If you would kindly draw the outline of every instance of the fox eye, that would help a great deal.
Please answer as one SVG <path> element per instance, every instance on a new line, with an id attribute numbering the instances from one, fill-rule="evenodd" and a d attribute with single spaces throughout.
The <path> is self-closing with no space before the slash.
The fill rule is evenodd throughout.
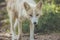
<path id="1" fill-rule="evenodd" d="M 32 17 L 31 13 L 30 16 L 31 17 Z"/>
<path id="2" fill-rule="evenodd" d="M 37 17 L 39 14 L 36 14 Z"/>

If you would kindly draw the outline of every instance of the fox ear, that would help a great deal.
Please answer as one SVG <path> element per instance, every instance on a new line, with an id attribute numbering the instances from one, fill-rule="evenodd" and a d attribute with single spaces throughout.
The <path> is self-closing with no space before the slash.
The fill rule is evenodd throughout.
<path id="1" fill-rule="evenodd" d="M 39 1 L 37 4 L 36 8 L 39 9 L 43 8 L 42 7 L 42 1 Z"/>
<path id="2" fill-rule="evenodd" d="M 24 2 L 24 7 L 26 11 L 27 11 L 31 8 L 29 4 L 26 2 Z"/>

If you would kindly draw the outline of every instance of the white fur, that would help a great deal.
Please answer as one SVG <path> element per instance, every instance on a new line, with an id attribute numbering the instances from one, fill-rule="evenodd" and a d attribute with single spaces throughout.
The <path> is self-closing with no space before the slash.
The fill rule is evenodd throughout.
<path id="1" fill-rule="evenodd" d="M 36 3 L 33 0 L 23 0 L 23 1 L 21 0 L 20 2 L 18 0 L 17 3 L 18 5 L 17 5 L 18 6 L 17 9 L 19 13 L 18 15 L 19 15 L 19 18 L 21 16 L 27 17 L 26 10 L 25 11 L 23 5 L 24 2 L 27 2 L 31 6 L 31 8 L 35 7 L 36 6 Z M 34 40 L 34 26 L 32 28 L 30 27 L 30 40 Z M 34 17 L 31 20 L 32 22 L 35 22 L 36 21 L 37 22 L 37 19 Z M 18 29 L 18 31 L 20 31 L 21 28 Z M 18 32 L 19 34 L 18 35 L 20 34 L 20 32 Z M 21 2 L 21 3 L 20 3 Z"/>
<path id="2" fill-rule="evenodd" d="M 32 22 L 33 25 L 35 21 L 37 24 L 38 22 L 38 17 L 36 17 L 35 10 L 35 8 L 33 8 L 33 14 L 32 15 L 34 16 L 30 18 L 31 22 Z"/>

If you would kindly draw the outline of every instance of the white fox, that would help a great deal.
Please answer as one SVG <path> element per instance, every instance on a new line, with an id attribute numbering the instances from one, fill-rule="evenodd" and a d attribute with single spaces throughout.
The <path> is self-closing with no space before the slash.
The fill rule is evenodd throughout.
<path id="1" fill-rule="evenodd" d="M 26 18 L 29 20 L 30 20 L 30 40 L 34 40 L 34 25 L 35 27 L 38 23 L 38 20 L 40 16 L 42 13 L 42 1 L 39 1 L 37 4 L 33 1 L 35 0 L 6 0 L 7 4 L 7 10 L 9 17 L 10 21 L 10 25 L 11 27 L 10 26 L 12 36 L 12 40 L 16 40 L 15 39 L 19 40 L 19 38 L 21 38 L 20 40 L 22 40 L 22 21 Z M 15 32 L 17 25 L 18 27 L 18 33 L 16 37 L 16 32 Z"/>

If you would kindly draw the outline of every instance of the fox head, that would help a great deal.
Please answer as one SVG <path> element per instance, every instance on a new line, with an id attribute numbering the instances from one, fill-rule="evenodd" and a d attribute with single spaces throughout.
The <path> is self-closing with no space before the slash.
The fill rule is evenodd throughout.
<path id="1" fill-rule="evenodd" d="M 27 2 L 24 2 L 24 7 L 26 11 L 28 18 L 31 22 L 32 24 L 37 25 L 38 24 L 38 20 L 42 13 L 42 2 L 40 0 L 36 5 L 36 6 L 32 8 Z"/>

